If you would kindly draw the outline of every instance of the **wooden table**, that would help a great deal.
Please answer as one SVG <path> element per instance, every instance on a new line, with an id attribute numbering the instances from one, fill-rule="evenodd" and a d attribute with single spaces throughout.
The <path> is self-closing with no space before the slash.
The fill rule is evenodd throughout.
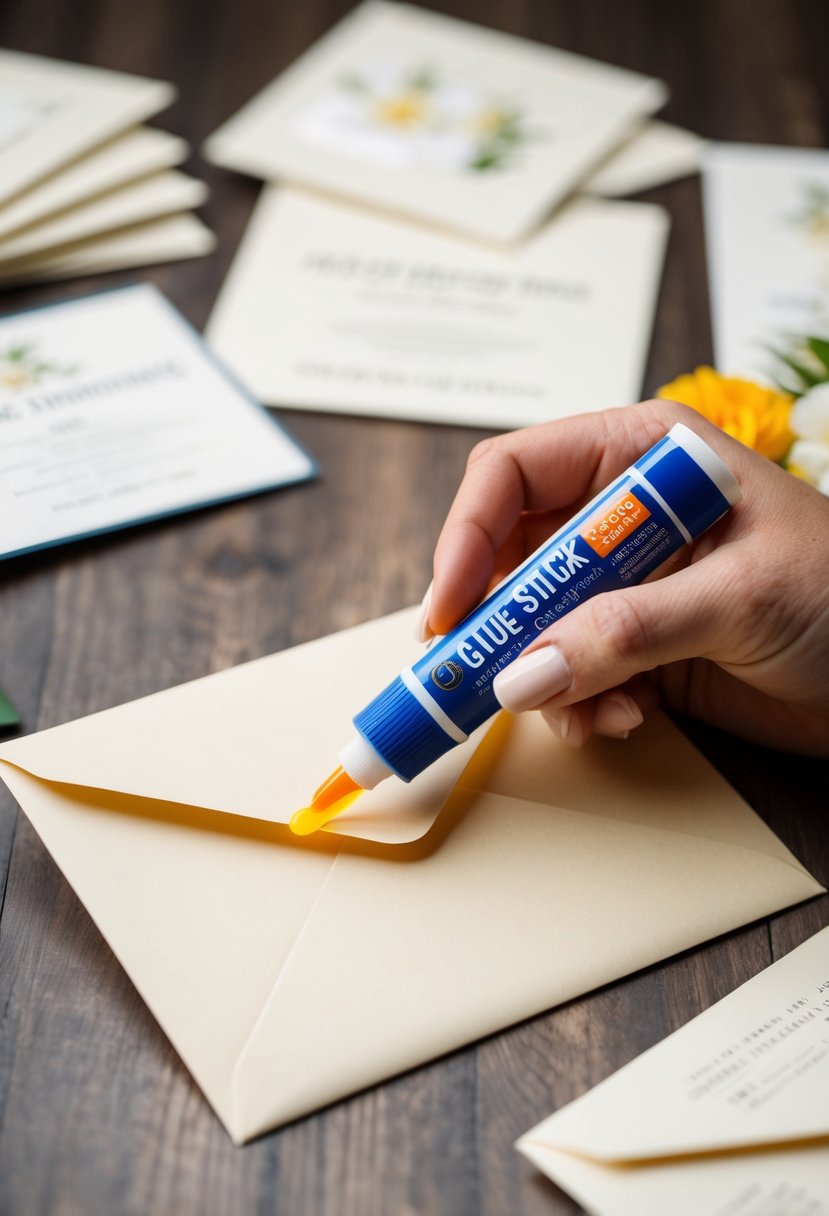
<path id="1" fill-rule="evenodd" d="M 827 897 L 729 935 L 236 1150 L 25 819 L 4 790 L 0 796 L 0 874 L 4 881 L 0 950 L 0 1213 L 72 1216 L 275 1213 L 293 1216 L 543 1216 L 580 1210 L 513 1151 L 513 1139 L 541 1117 L 576 1096 L 829 922 Z M 381 614 L 419 599 L 428 581 L 433 544 L 469 452 L 483 432 L 287 412 L 285 423 L 323 464 L 318 483 L 6 563 L 0 587 L 0 680 L 23 710 L 26 729 L 45 728 Z M 829 114 L 824 0 L 723 0 L 715 6 L 683 2 L 447 0 L 445 11 L 665 78 L 673 94 L 665 116 L 711 137 L 809 145 L 825 144 Z M 323 0 L 230 0 L 124 3 L 113 0 L 7 0 L 0 12 L 0 44 L 174 80 L 181 99 L 160 121 L 196 145 L 349 7 Z M 772 753 L 696 725 L 685 724 L 695 741 L 820 880 L 829 884 L 829 825 L 826 764 Z M 699 182 L 691 178 L 651 193 L 672 214 L 673 230 L 645 389 L 711 357 Z M 157 283 L 198 326 L 203 326 L 256 198 L 258 183 L 213 169 L 197 159 L 194 168 L 213 189 L 205 217 L 221 238 L 217 256 L 140 275 Z M 0 295 L 2 312 L 86 293 L 100 283 L 89 280 Z"/>

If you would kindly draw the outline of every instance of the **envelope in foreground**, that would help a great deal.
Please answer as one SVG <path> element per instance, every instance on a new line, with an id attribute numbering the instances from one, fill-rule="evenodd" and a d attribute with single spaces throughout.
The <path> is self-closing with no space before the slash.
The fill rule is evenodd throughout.
<path id="1" fill-rule="evenodd" d="M 8 744 L 0 750 L 4 778 L 234 1139 L 239 1142 L 479 1037 L 822 890 L 781 843 L 667 721 L 658 719 L 623 746 L 606 740 L 573 755 L 533 716 L 498 719 L 482 742 L 475 737 L 407 787 L 390 780 L 363 798 L 325 834 L 303 841 L 291 836 L 285 822 L 328 770 L 350 731 L 350 716 L 412 656 L 413 613 L 402 613 Z M 334 1002 L 339 1010 L 335 1032 L 324 1014 Z"/>
<path id="2" fill-rule="evenodd" d="M 517 1142 L 520 1151 L 594 1213 L 604 1216 L 639 1216 L 646 1212 L 670 1212 L 672 1216 L 825 1216 L 829 1206 L 829 932 L 827 928 L 589 1092 L 535 1127 Z"/>

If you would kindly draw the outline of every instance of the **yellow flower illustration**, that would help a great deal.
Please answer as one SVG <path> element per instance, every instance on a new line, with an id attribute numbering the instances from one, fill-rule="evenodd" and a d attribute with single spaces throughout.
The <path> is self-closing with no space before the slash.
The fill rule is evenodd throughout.
<path id="1" fill-rule="evenodd" d="M 425 121 L 428 110 L 427 101 L 422 91 L 412 90 L 398 95 L 382 99 L 375 105 L 375 117 L 380 122 L 403 128 L 410 128 L 420 125 Z"/>
<path id="2" fill-rule="evenodd" d="M 692 373 L 683 375 L 658 390 L 657 397 L 686 404 L 744 444 L 775 461 L 782 460 L 792 443 L 794 436 L 790 428 L 790 417 L 794 399 L 790 394 L 743 379 L 723 376 L 710 367 L 700 366 Z"/>

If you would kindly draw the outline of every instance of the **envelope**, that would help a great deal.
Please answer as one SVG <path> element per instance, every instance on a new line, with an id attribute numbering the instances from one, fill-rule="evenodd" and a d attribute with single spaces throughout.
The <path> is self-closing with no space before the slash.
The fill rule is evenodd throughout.
<path id="1" fill-rule="evenodd" d="M 350 718 L 414 655 L 413 609 L 5 745 L 0 751 L 1 774 L 234 1140 L 238 1143 L 533 1014 L 823 890 L 774 835 L 666 719 L 657 718 L 625 744 L 604 740 L 575 753 L 556 743 L 534 714 L 516 720 L 503 715 L 408 786 L 390 778 L 315 838 L 294 838 L 285 823 L 330 770 L 351 733 Z"/>
<path id="2" fill-rule="evenodd" d="M 639 1216 L 645 1212 L 670 1212 L 672 1216 L 821 1216 L 829 1195 L 829 1035 L 829 927 L 819 933 L 593 1089 L 538 1125 L 516 1143 L 519 1150 L 597 1216 Z"/>

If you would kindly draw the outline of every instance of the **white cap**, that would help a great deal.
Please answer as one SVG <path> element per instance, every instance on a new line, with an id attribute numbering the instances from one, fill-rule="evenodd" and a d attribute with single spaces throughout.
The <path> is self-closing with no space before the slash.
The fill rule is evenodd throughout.
<path id="1" fill-rule="evenodd" d="M 338 759 L 341 765 L 351 779 L 364 790 L 371 790 L 382 781 L 393 774 L 392 770 L 362 736 L 358 734 L 340 751 Z"/>
<path id="2" fill-rule="evenodd" d="M 735 505 L 740 501 L 742 496 L 739 484 L 729 468 L 707 443 L 695 431 L 683 424 L 677 422 L 668 433 L 669 437 L 688 454 L 716 486 L 731 506 Z"/>

